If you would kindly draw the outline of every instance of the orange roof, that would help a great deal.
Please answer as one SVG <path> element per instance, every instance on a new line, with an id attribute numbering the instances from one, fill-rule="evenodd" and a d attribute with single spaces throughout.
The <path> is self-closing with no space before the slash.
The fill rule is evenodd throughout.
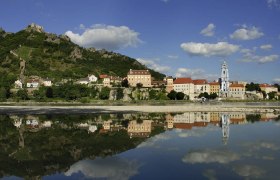
<path id="1" fill-rule="evenodd" d="M 174 123 L 174 128 L 183 129 L 192 129 L 193 125 L 194 124 L 186 123 Z"/>
<path id="2" fill-rule="evenodd" d="M 211 82 L 208 84 L 213 85 L 220 85 L 220 83 L 218 82 Z"/>
<path id="3" fill-rule="evenodd" d="M 190 78 L 178 78 L 172 83 L 175 84 L 188 84 L 193 83 L 192 79 Z"/>
<path id="4" fill-rule="evenodd" d="M 244 88 L 244 85 L 242 84 L 231 84 L 230 87 L 239 87 Z"/>
<path id="5" fill-rule="evenodd" d="M 102 74 L 98 76 L 100 77 L 98 78 L 103 79 L 105 78 L 109 75 L 106 74 Z"/>
<path id="6" fill-rule="evenodd" d="M 266 84 L 261 84 L 258 86 L 263 87 L 274 87 L 272 85 Z"/>
<path id="7" fill-rule="evenodd" d="M 196 85 L 207 84 L 207 81 L 204 79 L 196 79 L 198 80 L 193 80 L 193 83 Z"/>
<path id="8" fill-rule="evenodd" d="M 150 75 L 150 74 L 149 70 L 134 70 L 130 69 L 130 72 L 129 70 L 128 75 Z"/>

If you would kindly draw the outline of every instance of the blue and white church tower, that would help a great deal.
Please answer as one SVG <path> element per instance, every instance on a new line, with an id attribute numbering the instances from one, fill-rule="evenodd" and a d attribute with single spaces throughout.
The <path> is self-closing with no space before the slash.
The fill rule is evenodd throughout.
<path id="1" fill-rule="evenodd" d="M 226 63 L 226 61 L 224 61 L 221 68 L 221 72 L 220 87 L 220 94 L 222 97 L 226 97 L 228 96 L 229 88 L 229 76 L 228 67 Z"/>

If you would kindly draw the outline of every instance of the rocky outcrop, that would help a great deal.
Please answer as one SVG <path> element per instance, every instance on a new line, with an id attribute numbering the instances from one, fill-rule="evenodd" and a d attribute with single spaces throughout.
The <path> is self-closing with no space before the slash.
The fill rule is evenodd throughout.
<path id="1" fill-rule="evenodd" d="M 60 42 L 60 38 L 58 37 L 54 34 L 47 34 L 47 39 L 44 41 L 54 43 L 56 44 L 59 44 Z"/>
<path id="2" fill-rule="evenodd" d="M 34 23 L 33 23 L 29 25 L 25 28 L 26 31 L 30 32 L 34 31 L 32 32 L 36 31 L 35 32 L 43 33 L 44 31 L 43 27 Z"/>
<path id="3" fill-rule="evenodd" d="M 70 58 L 75 59 L 81 59 L 82 57 L 82 51 L 77 47 L 76 46 L 72 52 L 71 51 Z"/>
<path id="4" fill-rule="evenodd" d="M 60 35 L 59 37 L 64 40 L 69 41 L 70 41 L 70 38 L 66 35 Z"/>

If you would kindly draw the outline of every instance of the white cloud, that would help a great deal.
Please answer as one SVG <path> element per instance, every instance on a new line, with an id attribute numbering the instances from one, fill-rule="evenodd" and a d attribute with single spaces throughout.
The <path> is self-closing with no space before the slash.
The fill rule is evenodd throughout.
<path id="1" fill-rule="evenodd" d="M 240 159 L 240 156 L 236 153 L 225 150 L 218 150 L 204 149 L 202 150 L 198 150 L 187 153 L 187 155 L 183 157 L 182 161 L 186 163 L 192 163 L 190 164 L 201 163 L 217 163 L 226 164 Z"/>
<path id="2" fill-rule="evenodd" d="M 171 59 L 178 59 L 180 57 L 176 55 L 168 55 L 167 57 Z"/>
<path id="3" fill-rule="evenodd" d="M 278 8 L 280 7 L 280 3 L 279 0 L 266 0 L 267 2 L 268 7 L 271 8 L 275 7 Z"/>
<path id="4" fill-rule="evenodd" d="M 86 28 L 84 24 L 80 24 L 79 27 L 79 29 L 83 30 L 87 29 Z"/>
<path id="5" fill-rule="evenodd" d="M 266 45 L 262 45 L 261 44 L 260 49 L 264 50 L 268 50 L 272 49 L 272 45 L 270 44 L 264 44 Z"/>
<path id="6" fill-rule="evenodd" d="M 275 83 L 280 83 L 280 78 L 274 78 L 273 81 Z"/>
<path id="7" fill-rule="evenodd" d="M 137 58 L 136 60 L 143 64 L 147 66 L 147 67 L 159 72 L 165 73 L 169 71 L 170 69 L 170 67 L 168 66 L 163 66 L 156 63 L 155 60 L 145 59 L 141 58 Z"/>
<path id="8" fill-rule="evenodd" d="M 233 172 L 234 171 L 239 175 L 245 177 L 251 177 L 258 178 L 263 176 L 266 172 L 266 171 L 261 168 L 258 167 L 253 165 L 238 165 L 233 168 Z"/>
<path id="9" fill-rule="evenodd" d="M 214 29 L 215 31 L 215 25 L 212 23 L 210 23 L 207 27 L 201 30 L 200 34 L 202 34 L 202 35 L 210 37 L 214 35 L 215 34 Z"/>
<path id="10" fill-rule="evenodd" d="M 161 0 L 162 2 L 167 3 L 170 1 L 168 0 Z"/>
<path id="11" fill-rule="evenodd" d="M 245 25 L 244 25 L 239 29 L 238 29 L 232 34 L 230 36 L 231 39 L 240 40 L 250 40 L 257 39 L 263 36 L 265 34 L 258 29 L 259 28 L 252 26 L 254 27 L 249 27 Z"/>
<path id="12" fill-rule="evenodd" d="M 245 53 L 240 61 L 243 62 L 256 62 L 262 64 L 266 63 L 273 62 L 279 59 L 279 55 L 274 55 L 276 54 L 272 55 L 262 56 L 255 55 L 251 53 L 247 53 L 246 55 Z"/>
<path id="13" fill-rule="evenodd" d="M 210 74 L 205 72 L 205 70 L 201 69 L 194 69 L 182 68 L 178 68 L 175 74 L 175 77 L 190 77 L 194 79 L 204 79 L 211 80 L 209 81 L 215 80 L 219 78 L 219 75 L 217 74 Z"/>
<path id="14" fill-rule="evenodd" d="M 142 42 L 139 38 L 139 33 L 133 30 L 126 26 L 119 26 L 99 25 L 95 25 L 89 28 L 87 28 L 82 24 L 81 23 L 80 28 L 84 28 L 86 29 L 85 30 L 82 34 L 74 33 L 72 31 L 68 31 L 65 33 L 71 40 L 73 42 L 81 46 L 86 47 L 94 47 L 98 49 L 116 50 L 121 48 L 130 47 L 134 47 L 138 45 L 138 44 Z"/>
<path id="15" fill-rule="evenodd" d="M 227 43 L 228 42 L 219 42 L 215 44 L 205 43 L 201 43 L 190 42 L 186 43 L 182 43 L 180 47 L 190 55 L 193 56 L 203 56 L 207 57 L 214 56 L 227 56 L 232 54 L 239 50 L 239 46 Z"/>
<path id="16" fill-rule="evenodd" d="M 94 160 L 86 160 L 80 161 L 72 165 L 69 170 L 65 173 L 66 176 L 70 176 L 75 173 L 81 172 L 85 177 L 90 178 L 120 180 L 122 180 L 131 179 L 129 178 L 139 173 L 138 172 L 139 164 L 135 161 L 129 161 L 125 159 L 121 159 L 116 157 L 108 157 L 103 159 L 99 158 L 98 158 Z"/>

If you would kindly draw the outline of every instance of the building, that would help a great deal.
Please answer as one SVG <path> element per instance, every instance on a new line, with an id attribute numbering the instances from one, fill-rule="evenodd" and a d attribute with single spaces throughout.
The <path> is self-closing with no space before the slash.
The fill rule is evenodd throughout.
<path id="1" fill-rule="evenodd" d="M 134 137 L 149 137 L 152 130 L 152 121 L 150 120 L 143 120 L 143 122 L 139 123 L 138 124 L 137 120 L 133 120 L 129 122 L 128 127 L 128 133 L 131 138 Z"/>
<path id="2" fill-rule="evenodd" d="M 131 68 L 127 75 L 127 78 L 128 82 L 131 87 L 136 87 L 138 83 L 142 84 L 142 87 L 151 87 L 152 85 L 152 81 L 151 72 L 150 74 L 149 70 L 133 70 Z"/>
<path id="3" fill-rule="evenodd" d="M 168 92 L 168 93 L 172 91 L 173 89 L 173 78 L 170 76 L 165 78 L 166 84 L 166 92 Z"/>
<path id="4" fill-rule="evenodd" d="M 20 80 L 16 80 L 14 84 L 15 84 L 15 88 L 20 89 L 22 89 L 23 85 L 23 84 Z"/>
<path id="5" fill-rule="evenodd" d="M 212 94 L 217 93 L 215 94 L 219 95 L 220 89 L 220 83 L 218 82 L 211 82 L 210 84 L 209 82 L 210 90 L 210 94 Z"/>
<path id="6" fill-rule="evenodd" d="M 103 78 L 103 86 L 106 87 L 111 87 L 111 81 L 110 77 L 105 77 L 107 78 Z"/>
<path id="7" fill-rule="evenodd" d="M 39 80 L 33 79 L 31 79 L 27 81 L 27 88 L 38 88 L 39 86 Z"/>
<path id="8" fill-rule="evenodd" d="M 242 84 L 231 84 L 229 87 L 228 96 L 226 97 L 240 99 L 244 99 L 245 97 L 245 86 Z"/>
<path id="9" fill-rule="evenodd" d="M 79 79 L 77 82 L 78 84 L 82 84 L 87 85 L 90 83 L 95 82 L 99 79 L 95 76 L 93 75 L 88 75 L 88 77 Z"/>
<path id="10" fill-rule="evenodd" d="M 193 80 L 194 88 L 194 92 L 195 96 L 199 96 L 199 94 L 206 92 L 209 94 L 210 94 L 210 86 L 205 79 L 196 79 L 198 80 Z"/>
<path id="11" fill-rule="evenodd" d="M 266 92 L 266 94 L 270 93 L 271 92 L 278 92 L 278 88 L 269 84 L 261 84 L 259 85 L 261 90 L 262 91 Z"/>
<path id="12" fill-rule="evenodd" d="M 177 78 L 173 83 L 173 89 L 177 92 L 182 92 L 187 95 L 189 96 L 190 100 L 193 100 L 194 98 L 194 86 L 193 82 L 191 78 Z"/>
<path id="13" fill-rule="evenodd" d="M 42 85 L 46 87 L 51 87 L 52 85 L 52 81 L 51 80 L 47 78 L 48 79 L 43 79 L 42 81 Z"/>
<path id="14" fill-rule="evenodd" d="M 221 72 L 220 85 L 220 96 L 224 97 L 228 97 L 229 87 L 229 76 L 228 67 L 225 61 L 224 61 L 221 68 Z"/>

